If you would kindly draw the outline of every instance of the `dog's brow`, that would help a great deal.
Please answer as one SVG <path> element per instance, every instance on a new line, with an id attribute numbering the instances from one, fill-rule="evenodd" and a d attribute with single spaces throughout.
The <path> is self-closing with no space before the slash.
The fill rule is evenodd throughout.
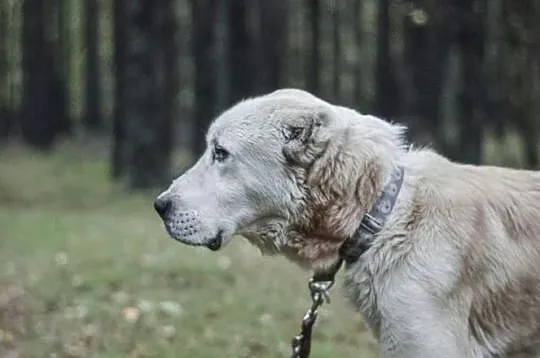
<path id="1" fill-rule="evenodd" d="M 211 143 L 210 141 L 212 147 L 215 148 L 220 148 L 225 149 L 225 147 L 219 143 L 219 141 L 214 137 L 211 141 Z M 229 151 L 229 148 L 226 149 Z"/>
<path id="2" fill-rule="evenodd" d="M 216 137 L 214 137 L 211 141 L 211 145 L 215 148 L 224 148 L 224 146 L 220 143 Z"/>

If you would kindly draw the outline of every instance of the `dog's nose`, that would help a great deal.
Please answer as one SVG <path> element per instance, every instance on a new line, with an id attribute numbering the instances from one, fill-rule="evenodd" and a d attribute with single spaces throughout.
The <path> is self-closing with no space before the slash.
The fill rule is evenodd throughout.
<path id="1" fill-rule="evenodd" d="M 163 197 L 161 198 L 159 197 L 154 200 L 154 207 L 157 212 L 162 218 L 166 215 L 170 208 L 172 203 L 170 199 Z"/>

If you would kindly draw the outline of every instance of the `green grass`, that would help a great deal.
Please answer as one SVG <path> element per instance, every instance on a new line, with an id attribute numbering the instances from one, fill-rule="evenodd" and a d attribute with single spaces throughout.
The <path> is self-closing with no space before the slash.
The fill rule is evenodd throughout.
<path id="1" fill-rule="evenodd" d="M 309 303 L 306 283 L 309 275 L 281 258 L 266 258 L 241 238 L 236 238 L 230 246 L 217 253 L 181 245 L 168 238 L 151 206 L 153 193 L 126 193 L 108 181 L 106 158 L 95 149 L 81 148 L 74 144 L 67 144 L 51 155 L 36 154 L 17 147 L 0 148 L 0 357 L 15 351 L 22 357 L 288 357 L 290 337 L 298 332 L 300 321 Z M 342 296 L 338 285 L 334 290 L 332 303 L 323 307 L 314 332 L 313 357 L 375 357 L 376 347 L 370 334 Z"/>

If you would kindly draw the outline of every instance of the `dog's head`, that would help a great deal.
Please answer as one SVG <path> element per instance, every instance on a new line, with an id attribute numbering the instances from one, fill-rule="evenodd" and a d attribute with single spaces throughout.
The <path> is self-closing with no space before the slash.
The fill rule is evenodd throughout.
<path id="1" fill-rule="evenodd" d="M 169 188 L 157 197 L 154 204 L 163 221 L 168 232 L 173 238 L 190 245 L 201 245 L 216 250 L 227 245 L 236 233 L 245 236 L 265 253 L 282 253 L 300 263 L 312 264 L 334 258 L 339 244 L 355 230 L 361 217 L 375 200 L 385 175 L 390 171 L 399 150 L 402 129 L 372 116 L 361 115 L 350 109 L 332 105 L 304 91 L 292 89 L 286 89 L 240 102 L 219 116 L 210 127 L 207 134 L 207 148 L 196 164 L 171 184 Z"/>

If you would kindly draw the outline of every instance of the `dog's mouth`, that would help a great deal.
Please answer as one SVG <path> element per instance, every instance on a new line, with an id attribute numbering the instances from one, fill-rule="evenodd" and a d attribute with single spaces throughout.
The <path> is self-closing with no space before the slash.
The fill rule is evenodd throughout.
<path id="1" fill-rule="evenodd" d="M 219 230 L 217 234 L 213 237 L 209 239 L 201 241 L 191 241 L 183 237 L 172 234 L 169 230 L 169 236 L 173 238 L 174 240 L 186 245 L 193 246 L 203 246 L 207 248 L 212 251 L 218 251 L 223 245 L 223 230 Z"/>
<path id="2" fill-rule="evenodd" d="M 222 236 L 223 232 L 224 231 L 220 230 L 217 235 L 205 244 L 205 246 L 209 249 L 213 251 L 218 251 L 221 247 L 223 242 L 223 238 Z"/>

